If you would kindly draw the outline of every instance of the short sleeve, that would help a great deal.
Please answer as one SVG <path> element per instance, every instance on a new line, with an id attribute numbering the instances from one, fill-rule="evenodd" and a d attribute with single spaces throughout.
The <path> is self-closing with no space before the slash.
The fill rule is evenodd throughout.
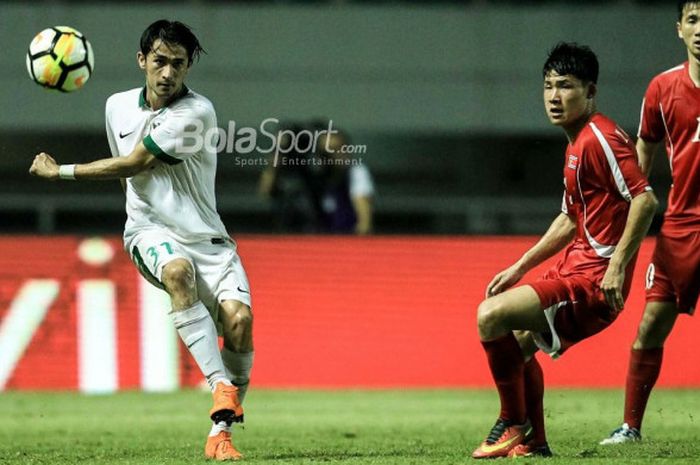
<path id="1" fill-rule="evenodd" d="M 637 136 L 648 142 L 659 142 L 663 139 L 665 134 L 664 129 L 663 117 L 661 113 L 660 102 L 660 89 L 656 79 L 650 83 L 643 99 L 640 117 L 640 122 Z"/>
<path id="2" fill-rule="evenodd" d="M 366 197 L 374 196 L 374 186 L 372 178 L 368 168 L 364 165 L 356 165 L 351 167 L 350 172 L 350 182 L 349 189 L 351 198 Z"/>
<path id="3" fill-rule="evenodd" d="M 206 134 L 209 129 L 215 126 L 215 116 L 213 110 L 203 105 L 195 105 L 193 106 L 183 106 L 165 110 L 161 117 L 156 117 L 151 124 L 152 128 L 149 134 L 144 138 L 143 143 L 147 150 L 160 160 L 171 165 L 179 164 L 201 151 L 203 144 L 206 140 Z"/>
<path id="4" fill-rule="evenodd" d="M 593 126 L 593 130 L 599 143 L 590 149 L 598 152 L 596 156 L 591 157 L 591 160 L 596 160 L 594 169 L 610 173 L 610 177 L 620 195 L 628 201 L 642 193 L 652 190 L 648 183 L 639 166 L 635 147 L 626 133 L 618 127 L 605 133 L 601 132 L 597 127 Z"/>
<path id="5" fill-rule="evenodd" d="M 647 179 L 642 173 L 637 160 L 636 152 L 630 152 L 616 159 L 625 184 L 629 193 L 629 200 L 647 191 L 652 191 Z"/>

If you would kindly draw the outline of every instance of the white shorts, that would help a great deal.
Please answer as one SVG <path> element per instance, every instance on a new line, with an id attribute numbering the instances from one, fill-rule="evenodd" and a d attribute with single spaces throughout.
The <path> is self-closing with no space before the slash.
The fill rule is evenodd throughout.
<path id="1" fill-rule="evenodd" d="M 163 230 L 150 230 L 135 233 L 125 245 L 130 256 L 144 278 L 155 286 L 163 289 L 162 274 L 164 266 L 172 260 L 181 258 L 190 262 L 194 270 L 199 298 L 207 308 L 217 323 L 219 303 L 228 300 L 236 300 L 251 307 L 250 286 L 240 258 L 237 253 L 235 242 L 227 237 L 217 237 L 205 242 L 186 244 L 179 243 Z"/>

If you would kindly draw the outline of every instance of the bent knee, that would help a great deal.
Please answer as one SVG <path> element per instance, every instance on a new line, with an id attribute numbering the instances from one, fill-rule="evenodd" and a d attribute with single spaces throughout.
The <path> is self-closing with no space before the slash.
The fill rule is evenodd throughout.
<path id="1" fill-rule="evenodd" d="M 481 302 L 477 310 L 477 324 L 480 331 L 491 329 L 501 321 L 503 313 L 503 307 L 499 303 L 497 298 L 490 298 Z"/>
<path id="2" fill-rule="evenodd" d="M 248 328 L 252 327 L 253 319 L 253 315 L 249 306 L 242 303 L 238 303 L 233 305 L 222 305 L 222 311 L 224 318 L 228 321 L 231 326 L 241 328 Z"/>
<path id="3" fill-rule="evenodd" d="M 175 259 L 164 266 L 162 274 L 162 281 L 166 289 L 171 290 L 177 290 L 190 289 L 194 287 L 194 271 L 191 264 L 185 259 Z"/>
<path id="4" fill-rule="evenodd" d="M 245 327 L 243 328 L 248 328 L 252 327 L 253 319 L 253 315 L 251 309 L 246 305 L 242 305 L 235 314 L 233 319 L 235 325 Z"/>

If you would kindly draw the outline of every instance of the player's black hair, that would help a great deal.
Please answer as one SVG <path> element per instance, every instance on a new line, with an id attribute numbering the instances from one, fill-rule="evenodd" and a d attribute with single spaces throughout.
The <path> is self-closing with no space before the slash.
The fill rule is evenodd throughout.
<path id="1" fill-rule="evenodd" d="M 682 0 L 677 2 L 678 15 L 678 19 L 679 23 L 682 20 L 683 12 L 686 6 L 687 5 L 692 4 L 696 4 L 700 6 L 700 1 L 698 0 L 688 0 L 682 1 Z"/>
<path id="2" fill-rule="evenodd" d="M 192 64 L 194 59 L 198 60 L 201 53 L 206 53 L 199 41 L 192 31 L 190 27 L 183 23 L 178 21 L 171 21 L 163 19 L 154 22 L 147 27 L 143 33 L 140 40 L 140 50 L 146 56 L 152 49 L 153 43 L 158 39 L 167 43 L 180 45 L 186 49 L 188 56 L 188 65 Z"/>
<path id="3" fill-rule="evenodd" d="M 572 75 L 586 83 L 597 83 L 599 68 L 599 64 L 595 53 L 587 46 L 574 43 L 560 42 L 551 49 L 547 59 L 543 67 L 543 78 L 551 71 L 555 71 L 558 75 Z"/>

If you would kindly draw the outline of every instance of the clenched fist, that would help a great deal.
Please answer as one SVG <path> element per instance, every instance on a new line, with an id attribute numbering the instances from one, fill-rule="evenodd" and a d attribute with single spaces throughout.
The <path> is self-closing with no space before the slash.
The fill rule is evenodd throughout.
<path id="1" fill-rule="evenodd" d="M 29 174 L 51 180 L 55 180 L 59 178 L 59 166 L 55 160 L 48 153 L 41 152 L 35 156 L 35 158 L 29 170 Z"/>

